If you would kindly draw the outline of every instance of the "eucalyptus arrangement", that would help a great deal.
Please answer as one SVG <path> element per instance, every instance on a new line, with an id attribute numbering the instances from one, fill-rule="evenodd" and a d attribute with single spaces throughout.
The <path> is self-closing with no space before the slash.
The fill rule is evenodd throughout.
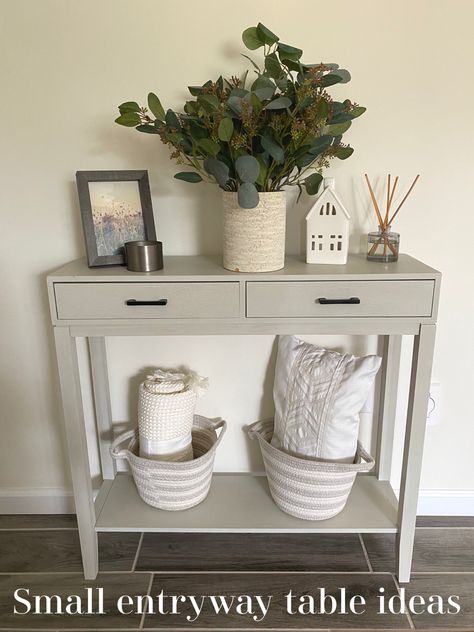
<path id="1" fill-rule="evenodd" d="M 342 142 L 343 134 L 366 109 L 349 100 L 334 101 L 327 90 L 330 86 L 350 81 L 350 73 L 334 63 L 305 64 L 301 60 L 303 50 L 280 42 L 279 37 L 260 23 L 245 30 L 242 35 L 243 42 L 249 50 L 263 49 L 263 61 L 260 65 L 245 54 L 252 67 L 252 75 L 247 71 L 242 79 L 235 76 L 208 81 L 201 86 L 188 87 L 192 98 L 184 104 L 183 112 L 165 111 L 158 97 L 153 93 L 148 94 L 148 107 L 143 107 L 133 100 L 119 105 L 120 116 L 115 120 L 118 124 L 135 128 L 139 132 L 159 135 L 162 142 L 170 147 L 172 158 L 180 165 L 191 167 L 193 171 L 181 171 L 174 177 L 189 182 L 214 181 L 225 191 L 237 192 L 239 205 L 243 208 L 255 208 L 259 202 L 259 193 L 280 191 L 287 186 L 295 186 L 311 195 L 317 194 L 322 178 L 321 171 L 334 158 L 345 160 L 354 150 Z"/>

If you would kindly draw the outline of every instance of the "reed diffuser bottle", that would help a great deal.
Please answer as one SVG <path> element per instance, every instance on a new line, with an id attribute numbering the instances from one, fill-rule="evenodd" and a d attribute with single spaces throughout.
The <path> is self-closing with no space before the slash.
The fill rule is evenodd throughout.
<path id="1" fill-rule="evenodd" d="M 388 175 L 387 195 L 385 212 L 383 216 L 373 190 L 367 174 L 365 176 L 379 225 L 378 231 L 368 233 L 367 260 L 372 261 L 381 262 L 386 263 L 398 261 L 400 237 L 399 233 L 392 232 L 391 227 L 393 221 L 404 203 L 413 189 L 420 175 L 417 175 L 411 186 L 393 214 L 390 215 L 393 200 L 398 181 L 398 175 L 395 179 L 391 188 L 391 174 Z"/>
<path id="2" fill-rule="evenodd" d="M 400 237 L 399 233 L 391 232 L 391 225 L 385 226 L 379 226 L 378 231 L 368 233 L 368 239 L 367 258 L 369 261 L 390 262 L 397 261 L 398 257 Z"/>

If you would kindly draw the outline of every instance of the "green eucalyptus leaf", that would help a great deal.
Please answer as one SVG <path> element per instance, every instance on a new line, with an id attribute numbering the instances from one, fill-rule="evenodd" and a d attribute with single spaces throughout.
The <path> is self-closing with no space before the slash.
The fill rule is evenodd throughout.
<path id="1" fill-rule="evenodd" d="M 272 98 L 274 94 L 276 87 L 273 81 L 268 77 L 264 75 L 260 75 L 254 82 L 251 87 L 253 92 L 255 93 L 260 100 L 268 100 Z"/>
<path id="2" fill-rule="evenodd" d="M 361 106 L 359 106 L 352 108 L 350 111 L 352 118 L 356 118 L 362 115 L 366 110 L 366 108 Z"/>
<path id="3" fill-rule="evenodd" d="M 265 180 L 268 170 L 267 166 L 262 158 L 258 157 L 257 159 L 259 163 L 260 171 L 257 179 L 256 182 L 259 186 L 263 187 L 265 182 Z"/>
<path id="4" fill-rule="evenodd" d="M 126 114 L 124 113 L 134 112 L 138 113 L 140 111 L 140 107 L 138 103 L 137 102 L 129 101 L 130 102 L 125 102 L 118 106 L 120 114 Z"/>
<path id="5" fill-rule="evenodd" d="M 148 106 L 150 110 L 157 119 L 161 121 L 165 121 L 165 111 L 161 104 L 160 100 L 154 93 L 150 92 L 148 95 Z"/>
<path id="6" fill-rule="evenodd" d="M 332 72 L 337 75 L 341 78 L 341 83 L 347 83 L 351 80 L 351 76 L 349 71 L 345 69 L 338 68 L 337 70 L 333 71 Z"/>
<path id="7" fill-rule="evenodd" d="M 254 156 L 247 155 L 243 155 L 235 161 L 235 168 L 237 173 L 239 177 L 242 182 L 247 182 L 254 183 L 257 179 L 259 175 L 260 171 L 260 166 L 257 160 Z"/>
<path id="8" fill-rule="evenodd" d="M 197 121 L 192 120 L 188 121 L 189 132 L 193 139 L 197 141 L 201 139 L 209 137 L 209 131 L 205 128 L 200 125 Z"/>
<path id="9" fill-rule="evenodd" d="M 205 159 L 203 163 L 205 170 L 216 179 L 217 183 L 223 188 L 225 186 L 229 178 L 229 167 L 223 162 L 219 160 L 214 157 L 210 156 Z"/>
<path id="10" fill-rule="evenodd" d="M 218 109 L 219 105 L 219 100 L 217 96 L 213 94 L 203 94 L 199 96 L 197 100 L 200 105 L 208 112 L 212 113 L 214 111 Z"/>
<path id="11" fill-rule="evenodd" d="M 170 141 L 175 146 L 180 144 L 183 139 L 183 137 L 181 133 L 177 132 L 173 133 L 169 132 L 167 133 L 166 134 L 166 139 Z"/>
<path id="12" fill-rule="evenodd" d="M 238 87 L 234 87 L 230 92 L 228 97 L 232 97 L 236 96 L 242 98 L 243 98 L 249 94 L 249 91 L 243 88 Z"/>
<path id="13" fill-rule="evenodd" d="M 281 66 L 276 53 L 271 53 L 265 57 L 265 71 L 268 76 L 276 80 L 280 78 L 283 73 Z"/>
<path id="14" fill-rule="evenodd" d="M 276 87 L 272 80 L 265 75 L 261 75 L 256 79 L 252 85 L 252 90 L 257 96 L 261 100 L 268 100 L 272 98 L 274 94 Z"/>
<path id="15" fill-rule="evenodd" d="M 203 89 L 212 85 L 212 80 L 209 80 L 206 82 L 201 86 L 188 86 L 188 89 L 190 93 L 194 96 L 198 96 L 203 93 Z"/>
<path id="16" fill-rule="evenodd" d="M 159 134 L 159 129 L 158 129 L 152 124 L 145 124 L 141 125 L 138 125 L 136 128 L 137 131 L 145 133 L 155 134 Z"/>
<path id="17" fill-rule="evenodd" d="M 118 124 L 128 127 L 135 127 L 141 123 L 141 120 L 139 114 L 134 112 L 127 112 L 121 115 L 114 121 Z"/>
<path id="18" fill-rule="evenodd" d="M 268 134 L 261 137 L 261 142 L 262 146 L 268 153 L 278 164 L 282 164 L 284 161 L 284 151 L 280 145 Z"/>
<path id="19" fill-rule="evenodd" d="M 244 44 L 247 48 L 251 50 L 255 50 L 263 46 L 264 42 L 260 37 L 256 27 L 248 27 L 242 34 L 242 40 Z"/>
<path id="20" fill-rule="evenodd" d="M 303 168 L 308 166 L 315 161 L 317 156 L 314 154 L 308 152 L 303 154 L 297 158 L 295 162 L 296 166 L 300 168 Z"/>
<path id="21" fill-rule="evenodd" d="M 194 150 L 192 144 L 188 138 L 184 137 L 183 137 L 181 141 L 180 146 L 183 151 L 186 155 L 193 155 Z"/>
<path id="22" fill-rule="evenodd" d="M 338 124 L 332 125 L 327 126 L 327 133 L 333 136 L 336 136 L 344 134 L 351 126 L 351 121 L 346 121 L 346 122 Z"/>
<path id="23" fill-rule="evenodd" d="M 329 135 L 322 135 L 315 140 L 311 145 L 308 151 L 315 156 L 319 155 L 328 149 L 331 145 L 333 141 L 333 137 Z"/>
<path id="24" fill-rule="evenodd" d="M 284 92 L 287 90 L 288 86 L 288 80 L 287 75 L 283 74 L 277 79 L 276 80 L 276 84 L 279 89 Z"/>
<path id="25" fill-rule="evenodd" d="M 342 82 L 341 78 L 340 76 L 333 73 L 329 73 L 324 75 L 321 79 L 321 86 L 324 87 L 328 87 Z"/>
<path id="26" fill-rule="evenodd" d="M 338 147 L 335 152 L 335 156 L 341 160 L 344 160 L 350 157 L 354 151 L 355 150 L 351 147 Z"/>
<path id="27" fill-rule="evenodd" d="M 264 75 L 260 75 L 260 76 L 256 78 L 251 87 L 252 91 L 256 91 L 257 89 L 264 88 L 271 88 L 275 91 L 275 85 L 273 81 L 268 76 Z"/>
<path id="28" fill-rule="evenodd" d="M 194 172 L 180 172 L 174 175 L 175 180 L 176 179 L 192 183 L 202 182 L 202 178 L 199 173 Z"/>
<path id="29" fill-rule="evenodd" d="M 191 95 L 194 96 L 198 96 L 202 93 L 202 89 L 204 89 L 200 86 L 188 86 L 188 89 Z"/>
<path id="30" fill-rule="evenodd" d="M 332 106 L 332 115 L 333 117 L 342 112 L 346 106 L 346 103 L 336 102 L 338 101 L 333 101 Z"/>
<path id="31" fill-rule="evenodd" d="M 250 97 L 250 101 L 252 108 L 253 113 L 255 113 L 258 117 L 258 115 L 261 111 L 263 107 L 262 103 L 258 97 L 255 93 L 251 93 Z"/>
<path id="32" fill-rule="evenodd" d="M 238 187 L 238 200 L 240 207 L 246 209 L 250 209 L 254 208 L 258 205 L 259 201 L 259 195 L 255 185 L 249 182 L 245 182 Z"/>
<path id="33" fill-rule="evenodd" d="M 270 110 L 286 109 L 292 105 L 292 100 L 287 97 L 282 96 L 272 101 L 265 106 L 265 109 Z"/>
<path id="34" fill-rule="evenodd" d="M 218 129 L 218 136 L 220 140 L 225 142 L 229 142 L 232 137 L 234 129 L 232 118 L 226 117 L 220 121 Z"/>
<path id="35" fill-rule="evenodd" d="M 277 36 L 265 26 L 261 23 L 258 23 L 257 28 L 257 32 L 259 39 L 263 41 L 265 45 L 266 44 L 271 46 L 279 40 L 278 36 Z"/>
<path id="36" fill-rule="evenodd" d="M 326 87 L 339 83 L 347 83 L 350 81 L 351 77 L 350 73 L 344 69 L 337 69 L 339 70 L 332 71 L 324 75 L 321 80 L 321 86 Z"/>
<path id="37" fill-rule="evenodd" d="M 279 42 L 277 46 L 277 50 L 279 54 L 280 60 L 289 60 L 295 62 L 299 60 L 302 55 L 303 51 L 302 50 L 286 44 Z"/>
<path id="38" fill-rule="evenodd" d="M 265 150 L 257 155 L 257 159 L 262 163 L 263 162 L 268 168 L 270 164 L 272 160 L 272 159 L 268 152 Z"/>
<path id="39" fill-rule="evenodd" d="M 308 195 L 316 195 L 323 179 L 322 175 L 318 173 L 314 173 L 307 177 L 304 181 L 305 188 Z"/>
<path id="40" fill-rule="evenodd" d="M 168 126 L 174 128 L 181 129 L 181 127 L 179 119 L 176 113 L 174 112 L 170 109 L 168 109 L 165 116 L 165 121 Z"/>
<path id="41" fill-rule="evenodd" d="M 204 153 L 212 156 L 216 156 L 220 148 L 218 144 L 208 138 L 204 138 L 199 140 L 197 144 L 199 149 Z"/>
<path id="42" fill-rule="evenodd" d="M 330 121 L 330 125 L 333 125 L 348 122 L 346 121 L 351 121 L 354 117 L 350 114 L 352 113 L 343 112 L 338 113 L 340 114 L 333 115 L 333 116 Z"/>
<path id="43" fill-rule="evenodd" d="M 242 97 L 236 96 L 230 96 L 227 101 L 227 105 L 230 110 L 235 113 L 235 114 L 240 115 L 242 111 Z"/>
<path id="44" fill-rule="evenodd" d="M 196 115 L 199 109 L 197 102 L 193 101 L 187 101 L 184 106 L 184 112 L 190 115 Z"/>
<path id="45" fill-rule="evenodd" d="M 288 68 L 288 70 L 298 72 L 300 68 L 299 67 L 299 63 L 295 60 L 290 59 L 283 57 L 280 54 L 280 59 L 282 64 Z"/>
<path id="46" fill-rule="evenodd" d="M 261 87 L 263 88 L 257 88 L 254 92 L 260 100 L 270 100 L 275 92 L 275 88 L 265 87 Z"/>
<path id="47" fill-rule="evenodd" d="M 316 112 L 318 118 L 323 119 L 323 120 L 327 118 L 329 114 L 329 105 L 327 101 L 323 98 L 320 98 L 317 105 Z"/>

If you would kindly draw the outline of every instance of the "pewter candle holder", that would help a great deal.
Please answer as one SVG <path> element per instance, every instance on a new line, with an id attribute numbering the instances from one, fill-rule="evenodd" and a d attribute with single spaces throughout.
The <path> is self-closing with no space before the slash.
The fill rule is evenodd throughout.
<path id="1" fill-rule="evenodd" d="M 131 241 L 124 244 L 127 269 L 136 272 L 149 272 L 163 269 L 163 265 L 162 242 L 156 241 L 143 240 L 139 241 Z"/>

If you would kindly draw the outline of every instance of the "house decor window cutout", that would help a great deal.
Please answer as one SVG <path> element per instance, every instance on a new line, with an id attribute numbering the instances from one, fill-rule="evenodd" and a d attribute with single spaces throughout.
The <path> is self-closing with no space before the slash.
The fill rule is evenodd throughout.
<path id="1" fill-rule="evenodd" d="M 345 264 L 347 260 L 350 215 L 337 195 L 335 189 L 335 178 L 324 178 L 324 190 L 318 197 L 306 217 L 307 229 L 306 236 L 306 263 L 323 264 Z"/>

